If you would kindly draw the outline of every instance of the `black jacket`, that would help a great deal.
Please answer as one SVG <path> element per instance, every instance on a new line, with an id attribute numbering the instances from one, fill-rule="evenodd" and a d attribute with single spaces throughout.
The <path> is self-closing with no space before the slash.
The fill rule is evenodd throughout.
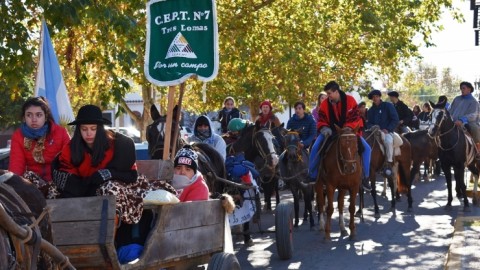
<path id="1" fill-rule="evenodd" d="M 219 111 L 218 120 L 220 121 L 221 125 L 222 133 L 227 133 L 228 129 L 227 131 L 228 124 L 232 118 L 240 118 L 240 112 L 237 108 L 233 108 L 230 112 L 227 112 L 226 108 L 223 108 L 223 109 Z"/>
<path id="2" fill-rule="evenodd" d="M 411 123 L 414 115 L 412 110 L 408 108 L 408 107 L 406 104 L 399 100 L 394 106 L 397 112 L 399 119 L 399 120 L 403 120 L 403 125 L 406 126 L 411 126 Z"/>

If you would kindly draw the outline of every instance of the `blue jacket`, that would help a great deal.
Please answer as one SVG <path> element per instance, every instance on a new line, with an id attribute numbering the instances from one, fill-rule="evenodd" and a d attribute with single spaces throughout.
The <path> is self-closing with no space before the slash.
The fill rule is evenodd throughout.
<path id="1" fill-rule="evenodd" d="M 399 118 L 395 108 L 391 103 L 382 101 L 377 107 L 374 103 L 371 108 L 369 108 L 367 116 L 368 121 L 367 122 L 367 128 L 370 128 L 375 125 L 379 125 L 381 129 L 385 129 L 389 131 L 389 132 L 393 132 L 398 125 L 399 121 Z"/>
<path id="2" fill-rule="evenodd" d="M 303 128 L 302 132 L 300 134 L 300 138 L 306 147 L 310 146 L 316 135 L 316 123 L 312 116 L 312 115 L 305 113 L 304 117 L 300 120 L 296 114 L 294 114 L 289 120 L 287 123 L 287 129 L 297 130 L 298 129 Z"/>

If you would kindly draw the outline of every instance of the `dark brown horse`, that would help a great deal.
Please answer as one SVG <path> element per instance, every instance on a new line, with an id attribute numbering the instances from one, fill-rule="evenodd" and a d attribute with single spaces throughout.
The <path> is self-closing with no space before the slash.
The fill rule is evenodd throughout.
<path id="1" fill-rule="evenodd" d="M 277 169 L 278 157 L 274 145 L 274 136 L 270 130 L 265 128 L 261 128 L 258 122 L 254 124 L 256 125 L 250 124 L 243 128 L 237 140 L 227 146 L 227 154 L 230 155 L 243 152 L 247 160 L 253 162 L 256 168 L 260 173 L 260 184 L 264 191 L 265 207 L 267 210 L 271 210 L 271 197 L 275 190 L 277 206 L 280 202 L 280 199 L 278 189 L 278 176 Z"/>
<path id="2" fill-rule="evenodd" d="M 456 126 L 449 113 L 445 108 L 445 103 L 436 105 L 430 102 L 433 108 L 432 115 L 432 124 L 428 131 L 429 135 L 433 137 L 438 147 L 440 162 L 446 179 L 448 192 L 448 201 L 445 209 L 450 211 L 453 198 L 452 191 L 452 178 L 451 169 L 453 166 L 457 195 L 459 199 L 463 199 L 464 207 L 464 211 L 470 211 L 468 198 L 466 192 L 466 186 L 464 180 L 465 167 L 467 167 L 475 177 L 475 187 L 477 187 L 479 171 L 476 165 L 475 156 L 475 144 L 469 139 L 461 128 Z M 476 197 L 476 188 L 474 191 L 474 197 Z"/>
<path id="3" fill-rule="evenodd" d="M 391 190 L 391 210 L 395 216 L 396 212 L 396 198 L 399 198 L 397 191 L 401 193 L 406 193 L 408 197 L 408 211 L 412 211 L 413 200 L 411 194 L 411 185 L 412 181 L 411 174 L 411 147 L 409 142 L 402 136 L 401 136 L 403 143 L 400 148 L 401 152 L 401 156 L 395 156 L 394 159 L 393 174 L 387 178 L 389 186 Z M 376 186 L 376 173 L 382 171 L 386 163 L 384 152 L 381 150 L 384 148 L 381 136 L 382 131 L 378 128 L 375 127 L 364 132 L 363 136 L 372 149 L 370 167 L 370 179 L 372 188 L 371 193 L 374 204 L 375 217 L 378 218 L 380 217 L 379 209 L 377 201 Z"/>
<path id="4" fill-rule="evenodd" d="M 286 135 L 283 137 L 286 145 L 286 149 L 279 161 L 280 174 L 282 179 L 287 183 L 292 193 L 294 201 L 295 222 L 293 226 L 298 227 L 299 221 L 299 208 L 300 192 L 302 192 L 304 196 L 305 207 L 304 216 L 304 221 L 306 221 L 309 215 L 310 227 L 314 228 L 314 220 L 312 210 L 312 202 L 314 195 L 313 186 L 302 183 L 308 179 L 308 167 L 309 157 L 307 151 L 299 147 L 301 139 L 300 138 L 299 131 L 288 131 Z"/>
<path id="5" fill-rule="evenodd" d="M 146 138 L 148 142 L 148 152 L 151 159 L 163 159 L 164 144 L 166 127 L 166 115 L 161 115 L 155 105 L 151 105 L 150 112 L 153 122 L 153 123 L 147 126 L 146 131 Z M 178 133 L 178 137 L 173 140 L 174 132 L 173 128 L 171 130 L 171 137 L 170 150 L 176 144 L 175 150 L 180 149 L 185 143 L 185 142 Z M 174 111 L 173 119 L 176 119 L 177 110 L 178 106 L 175 106 Z M 178 124 L 174 121 L 172 127 L 175 127 L 179 128 Z M 175 155 L 175 153 L 172 154 Z"/>
<path id="6" fill-rule="evenodd" d="M 353 129 L 346 127 L 341 129 L 336 126 L 336 135 L 331 138 L 331 142 L 321 160 L 321 165 L 318 178 L 315 185 L 317 202 L 320 214 L 320 229 L 325 231 L 325 240 L 330 242 L 331 222 L 331 218 L 334 210 L 333 205 L 334 194 L 335 190 L 339 190 L 338 200 L 339 222 L 342 236 L 348 235 L 344 222 L 343 214 L 344 200 L 344 196 L 347 190 L 350 195 L 350 202 L 349 206 L 350 218 L 349 222 L 350 236 L 350 240 L 356 240 L 355 215 L 355 205 L 356 197 L 360 187 L 362 171 L 361 158 L 358 152 L 358 139 L 356 134 L 359 128 Z M 327 217 L 325 223 L 323 214 L 325 203 L 324 190 L 325 190 L 328 203 L 326 210 Z"/>
<path id="7" fill-rule="evenodd" d="M 429 178 L 429 174 L 434 174 L 435 170 L 434 168 L 436 165 L 438 157 L 438 148 L 435 143 L 432 137 L 429 136 L 427 130 L 420 130 L 412 132 L 402 134 L 410 143 L 411 147 L 412 159 L 412 179 L 417 179 L 420 175 L 420 166 L 424 163 L 424 168 L 423 179 L 427 182 Z"/>

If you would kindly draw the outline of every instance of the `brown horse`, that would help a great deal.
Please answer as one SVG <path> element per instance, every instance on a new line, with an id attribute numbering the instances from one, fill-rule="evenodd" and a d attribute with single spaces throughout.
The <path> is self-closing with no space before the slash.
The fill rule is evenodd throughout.
<path id="1" fill-rule="evenodd" d="M 402 136 L 401 136 L 403 143 L 400 148 L 401 152 L 401 156 L 395 156 L 392 176 L 387 177 L 388 183 L 391 190 L 391 210 L 395 216 L 396 212 L 396 198 L 399 198 L 397 191 L 401 193 L 407 193 L 408 199 L 408 211 L 412 211 L 412 206 L 413 200 L 411 194 L 411 178 L 412 180 L 411 171 L 411 147 L 409 142 Z M 381 149 L 383 145 L 381 138 L 381 133 L 382 131 L 377 128 L 373 128 L 364 132 L 363 136 L 372 149 L 370 167 L 370 179 L 372 188 L 371 193 L 374 204 L 375 217 L 379 219 L 380 215 L 377 201 L 376 188 L 376 173 L 382 171 L 386 163 L 385 156 Z M 359 203 L 363 204 L 363 200 Z"/>
<path id="2" fill-rule="evenodd" d="M 325 231 L 325 240 L 330 242 L 331 222 L 331 217 L 333 213 L 333 200 L 335 189 L 339 190 L 338 200 L 339 222 L 342 236 L 349 235 L 345 228 L 343 215 L 344 197 L 345 192 L 349 190 L 350 198 L 350 203 L 349 207 L 350 217 L 349 223 L 350 233 L 350 240 L 356 240 L 356 232 L 354 220 L 355 218 L 355 203 L 357 194 L 359 190 L 362 172 L 361 158 L 358 152 L 358 141 L 357 134 L 358 128 L 353 129 L 346 127 L 341 129 L 336 126 L 336 135 L 331 139 L 331 143 L 328 147 L 321 161 L 321 165 L 315 186 L 317 197 L 316 196 L 320 214 L 320 229 Z M 324 190 L 325 189 L 328 202 L 326 210 L 327 215 L 325 223 L 323 215 L 325 203 Z"/>

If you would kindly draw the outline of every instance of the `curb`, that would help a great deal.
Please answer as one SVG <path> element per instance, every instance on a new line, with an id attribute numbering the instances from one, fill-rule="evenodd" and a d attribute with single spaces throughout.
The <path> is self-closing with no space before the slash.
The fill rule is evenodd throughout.
<path id="1" fill-rule="evenodd" d="M 452 239 L 446 260 L 445 269 L 480 269 L 480 253 L 477 252 L 480 245 L 480 216 L 469 216 L 465 217 L 458 217 L 455 222 L 453 238 Z"/>

